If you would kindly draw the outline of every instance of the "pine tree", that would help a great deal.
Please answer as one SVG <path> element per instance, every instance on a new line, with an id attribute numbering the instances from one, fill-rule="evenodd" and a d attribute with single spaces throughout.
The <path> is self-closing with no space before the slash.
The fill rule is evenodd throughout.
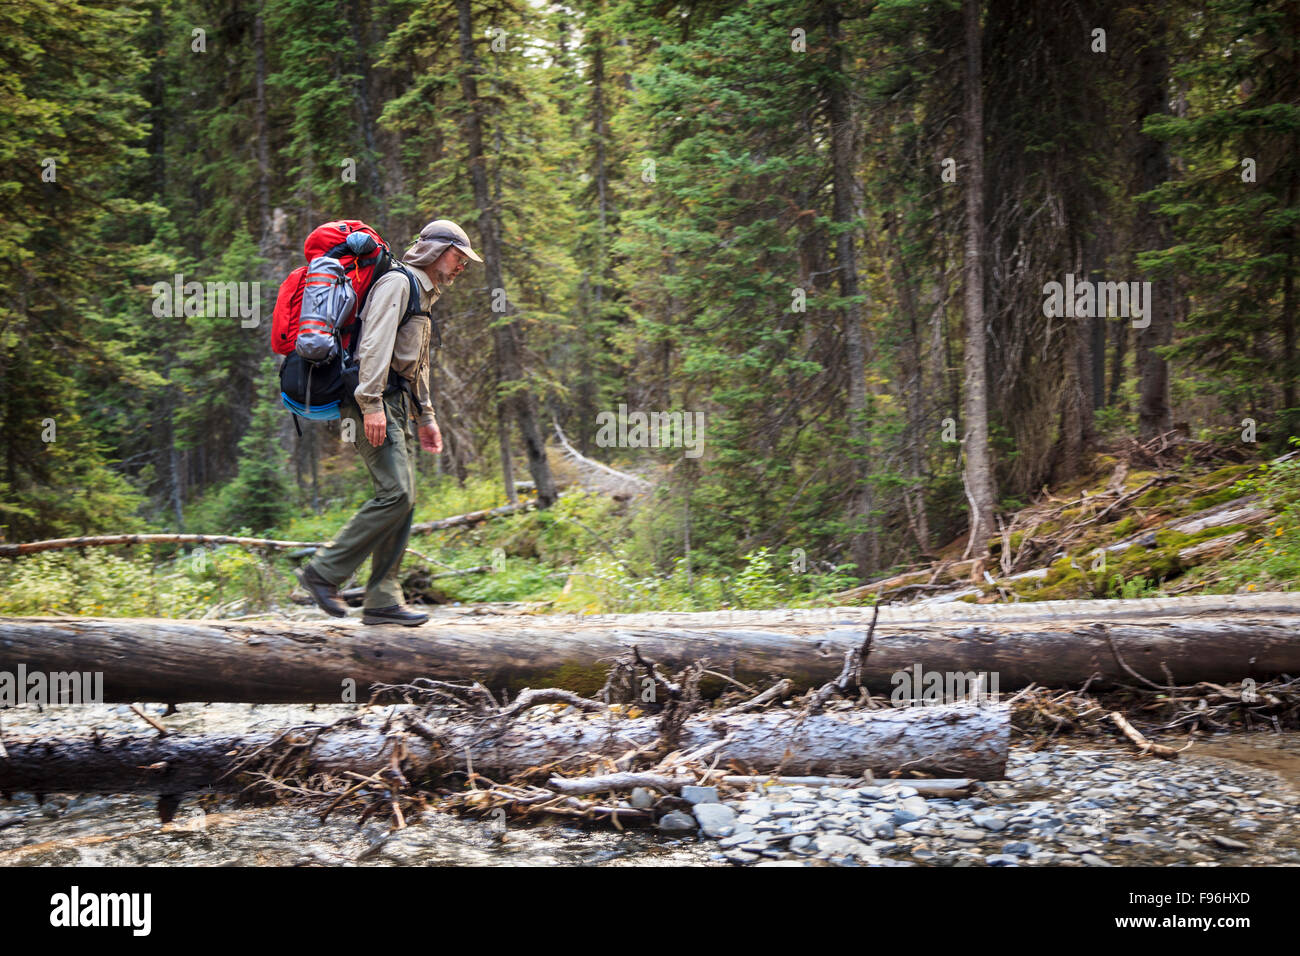
<path id="1" fill-rule="evenodd" d="M 133 89 L 145 66 L 132 41 L 143 21 L 140 14 L 112 1 L 37 0 L 6 8 L 0 16 L 0 217 L 6 225 L 6 239 L 0 252 L 0 443 L 3 447 L 0 481 L 4 489 L 0 533 L 16 538 L 61 533 L 80 533 L 135 524 L 132 514 L 140 499 L 109 466 L 113 436 L 99 431 L 101 385 L 143 374 L 143 361 L 129 340 L 120 337 L 124 317 L 105 308 L 105 293 L 122 283 L 138 253 L 129 240 L 133 219 L 147 214 L 139 204 L 121 196 L 120 171 L 140 152 L 131 145 L 142 137 L 142 100 Z"/>
<path id="2" fill-rule="evenodd" d="M 1184 335 L 1168 351 L 1171 356 L 1212 373 L 1198 385 L 1221 401 L 1230 417 L 1225 423 L 1236 430 L 1243 415 L 1257 421 L 1260 433 L 1280 449 L 1288 436 L 1300 434 L 1300 399 L 1297 395 L 1297 328 L 1299 302 L 1295 276 L 1300 267 L 1300 4 L 1293 0 L 1268 7 L 1245 0 L 1218 0 L 1205 6 L 1202 15 L 1181 19 L 1181 46 L 1195 54 L 1174 72 L 1186 89 L 1185 115 L 1150 116 L 1144 128 L 1182 154 L 1183 173 L 1138 200 L 1152 199 L 1172 222 L 1173 244 L 1139 260 L 1160 275 L 1177 275 L 1193 302 Z"/>

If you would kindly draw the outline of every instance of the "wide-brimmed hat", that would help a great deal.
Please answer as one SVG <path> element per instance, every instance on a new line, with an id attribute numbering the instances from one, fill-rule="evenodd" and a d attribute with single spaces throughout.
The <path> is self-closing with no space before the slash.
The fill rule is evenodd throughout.
<path id="1" fill-rule="evenodd" d="M 472 249 L 468 236 L 458 224 L 449 220 L 436 220 L 429 223 L 421 230 L 419 239 L 408 249 L 403 257 L 403 261 L 413 266 L 427 266 L 433 262 L 450 246 L 454 246 L 474 261 L 483 262 L 482 258 Z"/>

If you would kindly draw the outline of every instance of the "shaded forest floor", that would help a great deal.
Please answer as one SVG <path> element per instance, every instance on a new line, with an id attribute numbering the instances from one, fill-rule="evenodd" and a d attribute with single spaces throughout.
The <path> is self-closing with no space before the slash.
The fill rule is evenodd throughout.
<path id="1" fill-rule="evenodd" d="M 990 544 L 990 557 L 979 562 L 962 558 L 967 544 L 965 536 L 942 548 L 937 560 L 834 595 L 837 603 L 870 603 L 873 599 L 902 603 L 991 603 L 1083 599 L 1133 598 L 1291 590 L 1300 580 L 1300 463 L 1294 453 L 1269 461 L 1224 461 L 1222 451 L 1204 443 L 1187 442 L 1151 456 L 1134 444 L 1116 454 L 1098 455 L 1091 473 L 1065 485 L 1045 490 L 1034 502 L 1012 515 Z"/>

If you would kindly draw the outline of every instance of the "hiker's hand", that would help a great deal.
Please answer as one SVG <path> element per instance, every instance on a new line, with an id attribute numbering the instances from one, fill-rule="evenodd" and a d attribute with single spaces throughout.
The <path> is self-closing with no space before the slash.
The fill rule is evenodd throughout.
<path id="1" fill-rule="evenodd" d="M 435 424 L 419 427 L 419 435 L 421 446 L 424 450 L 432 454 L 437 454 L 442 451 L 443 445 L 441 434 L 436 422 Z"/>
<path id="2" fill-rule="evenodd" d="M 372 446 L 377 447 L 381 446 L 386 438 L 386 428 L 387 424 L 385 411 L 381 410 L 373 413 L 364 414 L 364 428 L 365 436 Z"/>

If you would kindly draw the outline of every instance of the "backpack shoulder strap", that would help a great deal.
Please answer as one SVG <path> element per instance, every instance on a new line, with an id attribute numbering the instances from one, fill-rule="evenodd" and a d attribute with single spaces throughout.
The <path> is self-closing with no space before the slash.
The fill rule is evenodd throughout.
<path id="1" fill-rule="evenodd" d="M 408 297 L 406 310 L 398 326 L 405 324 L 413 315 L 422 315 L 431 318 L 431 312 L 418 309 L 420 301 L 419 292 L 416 279 L 409 269 L 403 268 L 408 281 Z"/>
<path id="2" fill-rule="evenodd" d="M 407 322 L 414 315 L 421 315 L 429 318 L 434 339 L 433 345 L 435 349 L 440 349 L 442 345 L 440 330 L 431 310 L 418 310 L 419 298 L 419 291 L 415 277 L 408 269 L 404 269 L 408 279 L 408 297 L 406 311 L 399 323 L 399 328 Z"/>

